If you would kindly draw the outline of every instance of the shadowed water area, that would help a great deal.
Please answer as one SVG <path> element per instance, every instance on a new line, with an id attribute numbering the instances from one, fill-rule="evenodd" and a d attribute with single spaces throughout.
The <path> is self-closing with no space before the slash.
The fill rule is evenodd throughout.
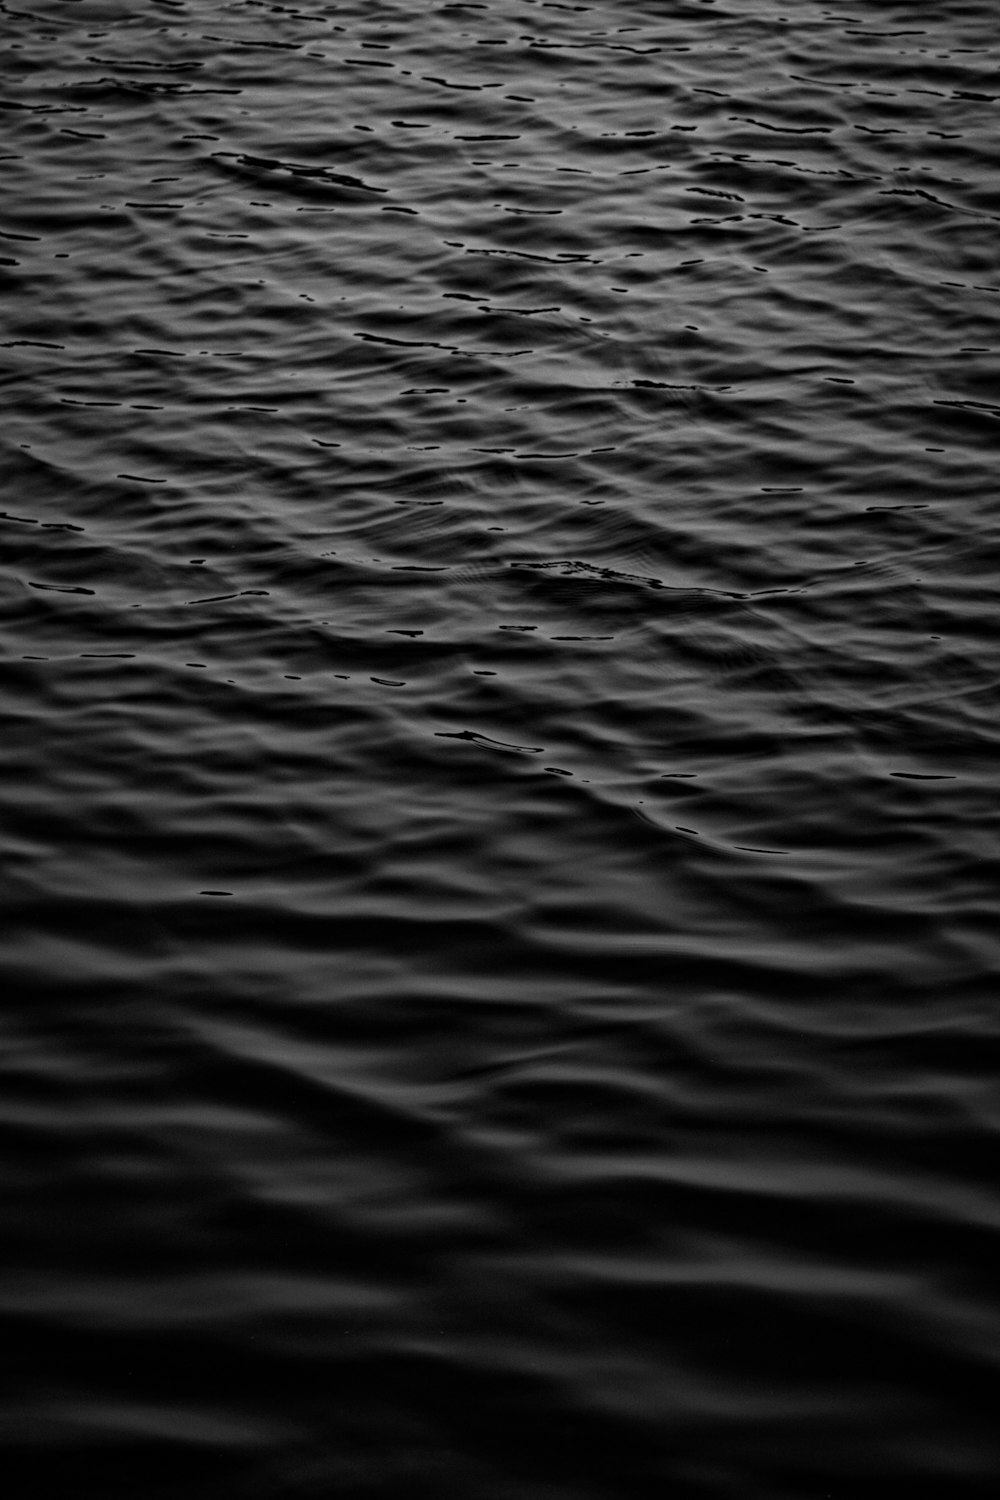
<path id="1" fill-rule="evenodd" d="M 44 0 L 0 7 L 0 497 L 4 988 L 0 1056 L 4 1453 L 38 1495 L 185 1500 L 921 1500 L 988 1495 L 1000 1471 L 998 749 L 1000 38 L 994 5 L 500 0 L 478 3 Z"/>

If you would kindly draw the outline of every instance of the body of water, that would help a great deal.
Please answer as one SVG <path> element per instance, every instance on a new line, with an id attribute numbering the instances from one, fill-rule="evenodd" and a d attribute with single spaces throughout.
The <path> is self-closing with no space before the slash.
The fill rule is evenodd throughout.
<path id="1" fill-rule="evenodd" d="M 1000 976 L 998 349 L 1000 342 L 999 39 L 993 5 L 675 3 L 261 3 L 255 0 L 0 4 L 0 384 L 3 883 L 2 1008 L 4 1448 L 39 1494 L 170 1500 L 641 1500 L 967 1500 L 997 1481 Z"/>

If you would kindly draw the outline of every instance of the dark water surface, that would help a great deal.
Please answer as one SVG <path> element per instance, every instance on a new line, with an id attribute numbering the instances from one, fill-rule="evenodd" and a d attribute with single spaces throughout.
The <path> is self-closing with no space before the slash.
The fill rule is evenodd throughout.
<path id="1" fill-rule="evenodd" d="M 999 1471 L 999 752 L 1000 26 L 994 4 L 480 3 L 41 2 L 0 6 L 3 655 L 3 1301 L 7 1460 L 29 1460 L 32 1494 L 167 1500 L 738 1500 L 987 1494 Z"/>

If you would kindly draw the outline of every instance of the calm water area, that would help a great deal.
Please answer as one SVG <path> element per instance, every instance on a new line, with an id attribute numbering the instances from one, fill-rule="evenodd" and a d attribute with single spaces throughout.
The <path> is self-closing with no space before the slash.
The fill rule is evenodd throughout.
<path id="1" fill-rule="evenodd" d="M 0 1448 L 35 1500 L 841 1500 L 979 1500 L 1000 1483 L 1000 756 L 1000 16 L 988 0 L 841 4 L 692 0 L 342 0 L 29 0 L 0 5 L 0 825 L 4 831 L 0 947 L 0 1304 L 5 1392 Z"/>

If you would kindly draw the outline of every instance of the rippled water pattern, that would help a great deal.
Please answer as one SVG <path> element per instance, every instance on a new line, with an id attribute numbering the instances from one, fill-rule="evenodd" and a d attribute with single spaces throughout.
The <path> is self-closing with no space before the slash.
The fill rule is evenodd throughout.
<path id="1" fill-rule="evenodd" d="M 255 0 L 0 4 L 4 734 L 3 1297 L 8 1461 L 30 1463 L 31 1493 L 173 1500 L 784 1500 L 987 1495 L 998 1475 L 998 739 L 1000 39 L 994 5 L 694 3 L 261 3 Z"/>

